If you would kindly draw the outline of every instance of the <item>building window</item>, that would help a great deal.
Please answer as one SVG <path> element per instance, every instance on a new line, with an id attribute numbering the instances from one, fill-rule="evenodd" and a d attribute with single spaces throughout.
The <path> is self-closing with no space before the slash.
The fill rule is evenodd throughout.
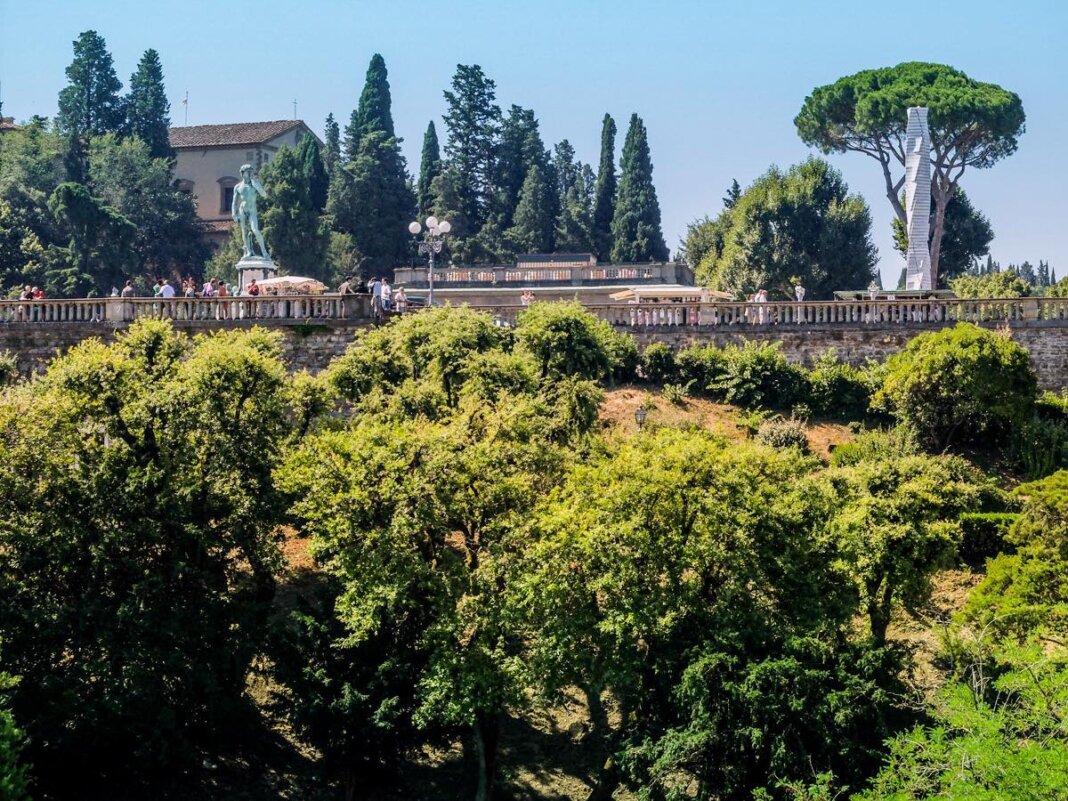
<path id="1" fill-rule="evenodd" d="M 220 200 L 219 215 L 231 215 L 234 192 L 234 188 L 239 180 L 230 176 L 219 179 L 220 191 Z"/>

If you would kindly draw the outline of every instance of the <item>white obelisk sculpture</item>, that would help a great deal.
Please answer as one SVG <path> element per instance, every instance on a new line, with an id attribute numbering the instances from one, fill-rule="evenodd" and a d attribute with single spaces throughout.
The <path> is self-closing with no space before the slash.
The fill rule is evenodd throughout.
<path id="1" fill-rule="evenodd" d="M 908 111 L 905 147 L 905 185 L 908 247 L 907 251 L 906 288 L 912 290 L 931 289 L 931 263 L 929 246 L 931 194 L 930 139 L 927 121 L 928 109 L 924 107 L 910 107 Z"/>

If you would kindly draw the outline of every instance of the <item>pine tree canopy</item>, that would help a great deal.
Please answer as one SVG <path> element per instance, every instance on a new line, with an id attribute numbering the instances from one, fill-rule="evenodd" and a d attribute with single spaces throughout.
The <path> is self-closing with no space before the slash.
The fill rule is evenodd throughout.
<path id="1" fill-rule="evenodd" d="M 624 145 L 621 163 L 621 174 L 612 228 L 613 244 L 611 255 L 614 262 L 632 262 L 652 260 L 662 261 L 668 259 L 668 251 L 661 229 L 661 214 L 652 178 L 652 166 L 645 126 L 637 114 L 632 114 Z"/>
<path id="2" fill-rule="evenodd" d="M 555 216 L 553 212 L 553 190 L 547 179 L 543 167 L 535 161 L 531 166 L 522 186 L 514 217 L 514 224 L 507 233 L 508 242 L 516 252 L 548 253 L 553 251 L 555 227 Z"/>
<path id="3" fill-rule="evenodd" d="M 328 176 L 332 176 L 339 161 L 341 152 L 339 124 L 335 120 L 334 116 L 331 112 L 326 119 L 324 127 L 324 145 L 322 157 Z"/>
<path id="4" fill-rule="evenodd" d="M 394 138 L 395 133 L 391 109 L 391 97 L 386 66 L 383 57 L 377 53 L 372 56 L 366 75 L 365 84 L 360 97 L 358 106 L 352 113 L 349 124 L 345 130 L 345 149 L 347 160 L 352 161 L 355 157 L 363 137 L 373 132 L 383 132 Z"/>
<path id="5" fill-rule="evenodd" d="M 461 193 L 464 209 L 473 233 L 477 233 L 486 220 L 490 208 L 495 152 L 501 116 L 500 108 L 495 103 L 495 82 L 486 76 L 479 65 L 458 65 L 451 83 L 452 91 L 443 92 L 449 108 L 444 117 L 448 135 L 445 147 L 446 158 L 456 169 L 461 182 Z"/>
<path id="6" fill-rule="evenodd" d="M 262 216 L 264 233 L 271 253 L 282 269 L 289 274 L 325 278 L 326 235 L 320 223 L 319 212 L 312 199 L 312 188 L 306 171 L 306 143 L 310 140 L 317 154 L 318 147 L 313 137 L 306 136 L 296 150 L 285 145 L 280 148 L 272 161 L 263 169 L 262 178 L 267 195 Z"/>
<path id="7" fill-rule="evenodd" d="M 130 80 L 130 90 L 125 102 L 127 131 L 147 143 L 152 157 L 173 158 L 174 154 L 169 144 L 168 130 L 170 126 L 169 106 L 163 81 L 163 75 L 159 54 L 153 49 L 149 49 L 144 54 Z"/>

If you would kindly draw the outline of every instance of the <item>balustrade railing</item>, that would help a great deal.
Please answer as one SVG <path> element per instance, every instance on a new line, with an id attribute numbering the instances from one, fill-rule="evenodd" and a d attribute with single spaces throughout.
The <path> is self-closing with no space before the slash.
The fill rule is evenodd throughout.
<path id="1" fill-rule="evenodd" d="M 584 305 L 592 313 L 616 326 L 630 328 L 673 326 L 894 326 L 951 324 L 957 322 L 1000 323 L 1068 321 L 1068 298 L 1020 298 L 1012 299 L 956 299 L 739 303 L 727 302 L 601 303 Z M 115 298 L 72 300 L 48 299 L 30 301 L 0 300 L 0 324 L 68 322 L 122 324 L 146 317 L 190 322 L 259 321 L 285 325 L 317 320 L 367 320 L 372 315 L 369 296 L 328 294 L 197 298 Z M 514 323 L 523 305 L 472 305 L 503 322 Z"/>

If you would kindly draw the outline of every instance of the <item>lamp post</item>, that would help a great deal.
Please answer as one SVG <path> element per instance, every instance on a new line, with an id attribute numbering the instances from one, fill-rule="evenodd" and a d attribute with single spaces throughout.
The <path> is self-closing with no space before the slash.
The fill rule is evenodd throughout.
<path id="1" fill-rule="evenodd" d="M 421 241 L 417 243 L 419 252 L 428 256 L 428 277 L 429 287 L 427 305 L 433 306 L 434 274 L 434 256 L 442 251 L 444 243 L 444 238 L 451 230 L 450 222 L 443 220 L 439 221 L 435 216 L 429 216 L 425 221 L 426 230 Z M 409 224 L 408 229 L 412 236 L 416 237 L 423 231 L 423 227 L 418 221 L 414 221 Z"/>

